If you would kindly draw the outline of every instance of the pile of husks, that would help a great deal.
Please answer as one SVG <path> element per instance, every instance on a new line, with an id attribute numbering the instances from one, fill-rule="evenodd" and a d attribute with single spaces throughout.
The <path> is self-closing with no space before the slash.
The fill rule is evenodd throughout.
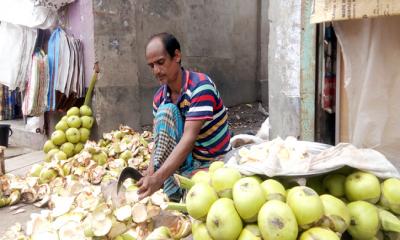
<path id="1" fill-rule="evenodd" d="M 121 126 L 119 130 L 103 134 L 103 138 L 98 143 L 88 141 L 80 153 L 66 160 L 58 159 L 56 154 L 49 161 L 34 165 L 26 177 L 19 177 L 9 174 L 0 177 L 0 207 L 14 205 L 20 202 L 25 203 L 31 203 L 38 207 L 47 207 L 38 214 L 33 213 L 23 232 L 21 225 L 17 224 L 10 228 L 1 239 L 109 239 L 164 239 L 165 233 L 171 238 L 180 239 L 190 234 L 191 225 L 189 219 L 178 212 L 163 209 L 159 206 L 166 204 L 167 198 L 161 190 L 149 197 L 139 201 L 135 183 L 129 180 L 124 183 L 124 189 L 118 196 L 118 201 L 103 193 L 104 187 L 115 181 L 124 167 L 130 166 L 143 171 L 147 169 L 150 159 L 150 153 L 153 145 L 151 141 L 152 137 L 150 132 L 138 133 L 125 126 Z"/>

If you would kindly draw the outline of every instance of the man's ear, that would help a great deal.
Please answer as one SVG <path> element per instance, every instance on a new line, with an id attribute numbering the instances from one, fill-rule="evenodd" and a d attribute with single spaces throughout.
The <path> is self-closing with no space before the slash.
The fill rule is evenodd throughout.
<path id="1" fill-rule="evenodd" d="M 175 53 L 174 60 L 178 63 L 182 62 L 181 61 L 181 52 L 177 49 L 175 49 Z"/>

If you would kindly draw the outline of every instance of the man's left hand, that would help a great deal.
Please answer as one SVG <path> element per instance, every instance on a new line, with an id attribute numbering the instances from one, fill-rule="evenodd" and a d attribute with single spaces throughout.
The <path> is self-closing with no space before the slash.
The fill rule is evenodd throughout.
<path id="1" fill-rule="evenodd" d="M 153 193 L 157 191 L 162 187 L 163 183 L 163 182 L 160 178 L 153 174 L 153 175 L 144 176 L 137 184 L 137 185 L 139 188 L 138 193 L 139 191 L 139 200 L 152 195 Z"/>

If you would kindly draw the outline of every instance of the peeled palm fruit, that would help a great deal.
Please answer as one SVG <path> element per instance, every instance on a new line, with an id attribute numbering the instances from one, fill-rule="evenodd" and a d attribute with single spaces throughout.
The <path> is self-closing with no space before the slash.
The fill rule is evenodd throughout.
<path id="1" fill-rule="evenodd" d="M 360 200 L 367 201 L 374 204 L 378 202 L 381 193 L 380 184 L 378 178 L 372 174 L 364 172 L 358 171 L 347 176 L 345 183 L 345 190 L 346 196 L 349 201 L 356 201 Z"/>
<path id="2" fill-rule="evenodd" d="M 219 168 L 212 174 L 211 179 L 211 186 L 214 188 L 220 198 L 221 197 L 232 198 L 232 190 L 233 186 L 237 180 L 238 181 L 241 177 L 241 175 L 239 171 L 235 169 L 231 168 Z"/>
<path id="3" fill-rule="evenodd" d="M 258 225 L 254 224 L 249 224 L 244 227 L 238 239 L 239 240 L 261 240 L 262 238 L 261 233 L 258 227 Z"/>
<path id="4" fill-rule="evenodd" d="M 381 184 L 382 196 L 381 194 L 380 204 L 384 207 L 388 209 L 389 209 L 396 214 L 400 214 L 400 179 L 390 178 L 386 180 Z"/>
<path id="5" fill-rule="evenodd" d="M 186 198 L 186 204 L 187 210 L 190 215 L 191 216 L 196 219 L 205 219 L 209 210 L 212 205 L 218 198 L 218 197 L 215 191 L 209 184 L 203 183 L 196 183 L 189 191 Z"/>
<path id="6" fill-rule="evenodd" d="M 207 216 L 206 225 L 207 229 L 211 236 L 215 239 L 226 240 L 237 239 L 241 233 L 243 225 L 242 226 L 242 221 L 234 206 L 232 199 L 226 198 L 221 198 L 214 202 L 214 203 L 211 207 Z"/>
<path id="7" fill-rule="evenodd" d="M 71 108 L 67 111 L 67 115 L 68 117 L 71 116 L 79 116 L 80 112 L 79 108 L 77 107 L 73 107 Z"/>
<path id="8" fill-rule="evenodd" d="M 50 150 L 58 148 L 57 147 L 51 140 L 47 140 L 44 145 L 43 147 L 43 151 L 46 153 L 48 153 Z"/>
<path id="9" fill-rule="evenodd" d="M 302 233 L 299 239 L 300 240 L 340 240 L 340 239 L 333 231 L 319 227 L 314 227 Z"/>
<path id="10" fill-rule="evenodd" d="M 348 227 L 350 223 L 350 213 L 348 208 L 344 202 L 337 198 L 331 195 L 325 194 L 320 197 L 324 207 L 324 213 L 323 226 L 327 227 L 336 232 L 343 233 Z"/>
<path id="11" fill-rule="evenodd" d="M 261 183 L 261 187 L 265 196 L 267 200 L 279 200 L 285 202 L 286 200 L 286 191 L 283 185 L 279 182 L 273 179 L 268 179 Z"/>
<path id="12" fill-rule="evenodd" d="M 351 219 L 350 221 L 350 225 L 347 230 L 353 238 L 358 239 L 369 239 L 374 237 L 377 233 L 379 229 L 379 218 L 378 211 L 376 207 L 370 203 L 365 201 L 356 201 L 348 204 L 348 208 L 350 212 Z"/>
<path id="13" fill-rule="evenodd" d="M 317 193 L 312 189 L 308 187 L 302 186 L 298 186 L 289 190 L 287 196 L 287 203 L 293 211 L 297 221 L 300 227 L 304 229 L 308 229 L 322 218 L 324 213 L 324 208 L 321 200 Z"/>
<path id="14" fill-rule="evenodd" d="M 332 195 L 336 197 L 341 197 L 345 195 L 345 184 L 346 178 L 344 175 L 338 174 L 330 174 L 323 179 L 323 184 L 326 190 Z"/>
<path id="15" fill-rule="evenodd" d="M 51 136 L 51 140 L 54 144 L 59 146 L 66 142 L 66 136 L 64 132 L 60 130 L 57 130 L 53 132 Z"/>
<path id="16" fill-rule="evenodd" d="M 278 240 L 282 239 L 293 240 L 297 239 L 298 231 L 298 225 L 294 214 L 290 207 L 285 203 L 281 201 L 277 200 L 270 200 L 263 205 L 259 212 L 258 217 L 258 226 L 261 233 L 263 239 Z"/>
<path id="17" fill-rule="evenodd" d="M 92 111 L 90 107 L 86 105 L 82 105 L 79 110 L 80 110 L 80 115 L 83 116 L 92 116 Z"/>
<path id="18" fill-rule="evenodd" d="M 73 116 L 69 116 L 67 120 L 67 123 L 70 128 L 78 128 L 76 129 L 80 128 L 81 124 L 82 124 L 81 120 L 79 116 L 71 115 Z"/>
<path id="19" fill-rule="evenodd" d="M 89 129 L 91 129 L 93 125 L 94 121 L 93 117 L 89 116 L 83 116 L 80 118 L 82 125 L 82 127 Z"/>
<path id="20" fill-rule="evenodd" d="M 57 130 L 66 131 L 69 127 L 67 123 L 67 121 L 61 120 L 56 124 L 55 129 Z"/>
<path id="21" fill-rule="evenodd" d="M 266 200 L 264 196 L 263 191 L 259 183 L 255 178 L 250 177 L 242 178 L 235 183 L 232 190 L 233 199 L 235 207 L 237 211 L 241 217 L 245 222 L 254 222 L 257 220 L 257 216 L 260 209 L 262 207 Z"/>

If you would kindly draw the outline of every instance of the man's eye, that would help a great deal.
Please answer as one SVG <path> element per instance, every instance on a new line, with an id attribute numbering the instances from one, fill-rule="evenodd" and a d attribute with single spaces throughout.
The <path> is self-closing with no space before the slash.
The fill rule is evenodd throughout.
<path id="1" fill-rule="evenodd" d="M 159 65 L 163 65 L 165 61 L 163 60 L 159 60 L 158 63 Z"/>
<path id="2" fill-rule="evenodd" d="M 149 67 L 153 69 L 154 68 L 154 64 L 148 64 Z"/>

